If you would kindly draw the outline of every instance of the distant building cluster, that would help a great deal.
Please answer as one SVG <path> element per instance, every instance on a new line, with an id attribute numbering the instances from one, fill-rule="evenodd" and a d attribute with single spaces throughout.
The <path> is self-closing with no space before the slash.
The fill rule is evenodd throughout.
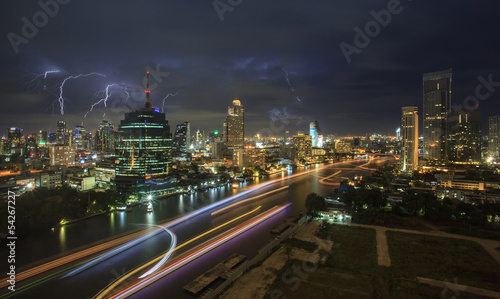
<path id="1" fill-rule="evenodd" d="M 447 163 L 478 164 L 482 161 L 491 161 L 499 158 L 499 116 L 491 116 L 488 120 L 488 136 L 483 138 L 480 112 L 477 108 L 468 110 L 461 107 L 453 107 L 451 100 L 452 90 L 452 69 L 448 70 L 423 74 L 423 110 L 422 114 L 423 126 L 423 134 L 420 142 L 418 129 L 419 125 L 418 108 L 413 106 L 402 107 L 402 117 L 401 126 L 396 133 L 401 146 L 401 171 L 415 171 L 419 166 L 419 156 L 428 163 L 438 162 Z"/>
<path id="2" fill-rule="evenodd" d="M 245 131 L 245 105 L 236 97 L 228 107 L 226 117 L 220 120 L 221 130 L 204 131 L 200 129 L 194 129 L 188 120 L 176 125 L 172 131 L 165 114 L 152 105 L 149 88 L 149 73 L 144 107 L 125 113 L 117 127 L 104 118 L 95 131 L 89 130 L 81 124 L 69 128 L 65 121 L 58 121 L 55 133 L 41 130 L 37 133 L 26 134 L 21 128 L 13 127 L 8 129 L 7 136 L 0 140 L 1 167 L 0 174 L 0 193 L 14 187 L 22 192 L 35 187 L 56 188 L 66 185 L 83 191 L 91 189 L 102 190 L 113 189 L 139 199 L 151 194 L 161 195 L 179 191 L 191 182 L 206 183 L 210 179 L 245 177 L 284 171 L 290 167 L 303 167 L 309 164 L 337 160 L 372 157 L 378 155 L 392 155 L 398 158 L 403 172 L 412 172 L 430 163 L 449 162 L 471 164 L 486 160 L 491 161 L 499 158 L 500 116 L 491 116 L 488 123 L 489 130 L 487 140 L 482 137 L 479 110 L 464 112 L 452 108 L 451 101 L 452 71 L 446 71 L 423 74 L 423 110 L 421 114 L 416 106 L 401 107 L 401 127 L 396 130 L 395 135 L 367 134 L 363 136 L 338 136 L 323 133 L 317 120 L 310 120 L 308 130 L 291 132 L 288 127 L 278 132 L 276 137 L 261 133 L 251 136 Z M 423 133 L 419 135 L 420 115 L 422 115 Z"/>

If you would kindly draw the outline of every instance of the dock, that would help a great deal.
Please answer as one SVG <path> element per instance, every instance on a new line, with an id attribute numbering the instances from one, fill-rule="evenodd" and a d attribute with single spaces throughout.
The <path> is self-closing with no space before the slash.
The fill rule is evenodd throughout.
<path id="1" fill-rule="evenodd" d="M 301 217 L 292 216 L 290 217 L 289 217 L 282 223 L 278 225 L 271 229 L 271 233 L 278 234 L 280 234 L 290 227 L 295 225 Z"/>
<path id="2" fill-rule="evenodd" d="M 291 224 L 287 222 L 283 223 L 281 223 L 281 224 L 277 226 L 272 229 L 271 230 L 272 233 L 276 234 L 280 234 L 284 231 L 291 226 Z"/>
<path id="3" fill-rule="evenodd" d="M 227 279 L 234 268 L 241 264 L 246 258 L 246 256 L 237 254 L 234 254 L 229 257 L 192 281 L 184 286 L 184 290 L 192 294 L 196 295 L 205 289 L 219 279 Z"/>

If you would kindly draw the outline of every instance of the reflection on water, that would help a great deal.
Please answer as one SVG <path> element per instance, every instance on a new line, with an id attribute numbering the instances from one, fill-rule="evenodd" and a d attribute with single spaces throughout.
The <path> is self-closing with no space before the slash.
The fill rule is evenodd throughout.
<path id="1" fill-rule="evenodd" d="M 65 226 L 62 226 L 60 229 L 59 233 L 60 247 L 62 251 L 66 251 L 67 250 L 66 241 L 66 231 Z"/>
<path id="2" fill-rule="evenodd" d="M 115 232 L 115 213 L 113 212 L 111 213 L 110 214 L 110 227 L 112 232 Z"/>
<path id="3" fill-rule="evenodd" d="M 178 204 L 179 210 L 178 208 L 179 213 L 183 213 L 184 209 L 184 204 L 183 195 L 180 195 L 178 201 L 179 202 Z"/>
<path id="4" fill-rule="evenodd" d="M 241 183 L 239 189 L 234 189 L 227 183 L 222 187 L 212 188 L 192 194 L 187 194 L 155 199 L 153 213 L 147 213 L 144 206 L 134 207 L 131 212 L 120 212 L 116 211 L 67 225 L 53 232 L 42 232 L 23 237 L 23 243 L 17 248 L 20 258 L 15 260 L 20 266 L 66 251 L 120 234 L 137 228 L 133 223 L 157 224 L 163 221 L 192 211 L 249 188 L 256 184 L 261 184 L 271 179 L 278 179 L 294 173 L 289 169 L 284 172 L 274 174 L 267 178 L 255 178 L 254 182 Z M 286 200 L 293 201 L 292 212 L 297 213 L 304 208 L 305 197 L 312 191 L 325 196 L 332 191 L 330 187 L 319 184 L 317 174 L 313 172 L 313 176 L 308 175 L 289 184 L 291 189 L 286 193 L 279 193 L 268 199 L 270 202 L 278 204 L 282 202 L 282 198 L 286 195 Z M 357 161 L 349 165 L 340 165 L 325 169 L 323 176 L 334 173 L 342 168 L 353 168 L 357 165 L 366 163 L 366 161 Z M 361 175 L 371 171 L 359 168 L 352 172 Z M 308 166 L 308 169 L 314 169 L 322 165 Z M 0 266 L 2 266 L 7 262 L 2 260 Z M 4 253 L 5 249 L 0 248 L 0 253 Z M 40 248 L 35 253 L 33 247 Z M 301 168 L 298 172 L 305 170 Z"/>
<path id="5" fill-rule="evenodd" d="M 126 213 L 124 212 L 119 212 L 118 214 L 119 220 L 119 224 L 120 228 L 121 228 L 125 227 L 126 221 Z M 117 212 L 112 212 L 115 213 Z"/>
<path id="6" fill-rule="evenodd" d="M 146 212 L 146 224 L 150 225 L 154 225 L 155 223 L 154 214 L 153 216 L 154 212 L 154 209 L 153 212 Z"/>

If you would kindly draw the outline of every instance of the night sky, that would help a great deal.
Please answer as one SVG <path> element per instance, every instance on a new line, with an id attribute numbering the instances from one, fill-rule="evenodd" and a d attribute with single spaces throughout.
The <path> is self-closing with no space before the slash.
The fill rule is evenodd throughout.
<path id="1" fill-rule="evenodd" d="M 375 20 L 370 11 L 387 10 L 395 1 L 342 0 L 284 1 L 219 0 L 219 14 L 210 0 L 179 1 L 69 0 L 44 21 L 41 6 L 35 1 L 3 0 L 1 4 L 0 132 L 4 135 L 8 127 L 17 126 L 29 133 L 43 129 L 54 133 L 57 120 L 66 120 L 69 129 L 81 123 L 93 131 L 104 118 L 117 125 L 125 112 L 143 105 L 145 68 L 152 70 L 151 85 L 153 105 L 164 110 L 172 127 L 186 120 L 191 121 L 191 129 L 221 130 L 227 107 L 236 96 L 246 108 L 246 138 L 258 132 L 283 136 L 284 130 L 308 132 L 309 120 L 318 120 L 324 134 L 348 135 L 372 133 L 393 134 L 400 125 L 401 106 L 417 105 L 422 116 L 422 73 L 453 68 L 452 103 L 463 105 L 464 98 L 475 94 L 479 75 L 500 82 L 500 2 L 496 0 L 471 1 L 457 0 L 402 0 L 391 15 L 391 20 L 370 38 L 370 42 L 349 57 L 352 61 L 348 63 L 339 45 L 344 42 L 354 46 L 355 26 L 365 31 L 365 24 Z M 500 114 L 500 86 L 479 104 L 484 124 L 488 116 Z M 11 40 L 15 36 L 23 38 L 23 17 L 32 22 L 37 15 L 38 31 L 30 37 L 13 47 Z M 94 73 L 88 76 L 67 80 L 63 89 L 64 116 L 59 102 L 60 86 L 66 77 Z M 110 84 L 106 108 L 103 101 L 90 111 L 92 104 L 106 97 L 105 88 Z"/>

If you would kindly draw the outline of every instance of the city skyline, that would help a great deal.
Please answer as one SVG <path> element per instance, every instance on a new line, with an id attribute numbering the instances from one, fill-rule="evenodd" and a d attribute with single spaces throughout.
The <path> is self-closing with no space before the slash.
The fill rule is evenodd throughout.
<path id="1" fill-rule="evenodd" d="M 0 298 L 165 298 L 260 298 L 355 297 L 414 298 L 500 296 L 500 62 L 498 37 L 498 1 L 328 0 L 96 1 L 40 0 L 32 1 L 2 1 L 0 12 L 0 153 L 0 210 L 4 221 L 0 228 L 2 280 L 0 284 Z"/>
<path id="2" fill-rule="evenodd" d="M 148 68 L 153 73 L 152 104 L 162 109 L 174 125 L 188 119 L 194 130 L 222 130 L 220 120 L 225 117 L 224 108 L 228 101 L 237 97 L 247 104 L 245 131 L 250 135 L 278 127 L 286 120 L 286 130 L 306 132 L 309 121 L 319 120 L 324 134 L 361 135 L 372 132 L 393 133 L 399 124 L 400 107 L 412 105 L 422 110 L 420 77 L 424 73 L 453 68 L 454 74 L 452 105 L 464 105 L 464 99 L 474 94 L 480 77 L 499 82 L 497 47 L 494 43 L 494 17 L 488 18 L 499 6 L 493 0 L 471 10 L 471 4 L 447 1 L 436 4 L 401 2 L 400 8 L 380 30 L 347 61 L 339 45 L 345 43 L 355 46 L 356 31 L 375 19 L 374 15 L 387 9 L 387 3 L 330 3 L 326 1 L 313 5 L 280 1 L 270 4 L 244 2 L 223 14 L 223 20 L 211 4 L 200 2 L 198 6 L 181 3 L 142 4 L 122 4 L 118 7 L 105 3 L 70 3 L 59 5 L 57 13 L 26 43 L 18 44 L 17 54 L 9 37 L 10 33 L 22 36 L 23 17 L 32 22 L 32 16 L 43 9 L 37 4 L 25 5 L 13 2 L 4 5 L 2 20 L 5 38 L 0 46 L 3 68 L 0 72 L 0 94 L 4 99 L 0 128 L 3 135 L 9 127 L 21 127 L 27 132 L 37 132 L 39 127 L 54 133 L 57 121 L 64 120 L 71 127 L 82 124 L 93 131 L 103 118 L 116 125 L 125 111 L 139 107 L 142 100 L 144 70 Z M 483 115 L 483 132 L 486 132 L 486 119 L 498 110 L 497 94 L 493 91 L 488 98 L 480 102 L 479 109 L 491 114 Z M 89 75 L 67 80 L 61 96 L 60 87 L 64 79 L 78 74 Z M 463 22 L 463 15 L 479 22 Z M 266 33 L 270 27 L 279 39 Z M 102 100 L 110 95 L 106 108 Z"/>

